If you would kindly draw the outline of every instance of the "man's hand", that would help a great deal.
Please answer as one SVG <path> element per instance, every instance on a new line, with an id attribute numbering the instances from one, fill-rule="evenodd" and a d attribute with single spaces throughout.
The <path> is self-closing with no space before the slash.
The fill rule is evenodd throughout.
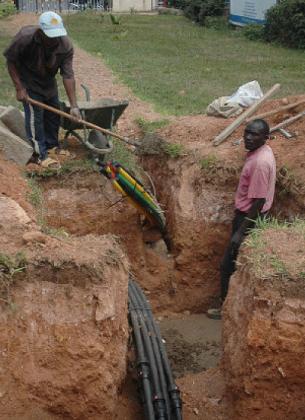
<path id="1" fill-rule="evenodd" d="M 231 239 L 231 244 L 232 248 L 237 249 L 239 248 L 243 240 L 244 236 L 240 231 L 236 231 L 238 232 L 235 232 Z"/>
<path id="2" fill-rule="evenodd" d="M 78 107 L 71 107 L 70 110 L 70 115 L 76 118 L 81 119 L 82 119 L 82 117 L 80 111 Z"/>
<path id="3" fill-rule="evenodd" d="M 20 88 L 16 89 L 16 98 L 17 100 L 22 102 L 26 101 L 28 96 L 27 93 L 26 89 L 24 88 Z"/>

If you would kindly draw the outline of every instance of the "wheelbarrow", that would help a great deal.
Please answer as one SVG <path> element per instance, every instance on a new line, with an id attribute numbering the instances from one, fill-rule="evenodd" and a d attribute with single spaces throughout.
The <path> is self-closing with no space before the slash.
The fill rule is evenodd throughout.
<path id="1" fill-rule="evenodd" d="M 111 99 L 105 98 L 92 102 L 89 100 L 81 102 L 81 100 L 78 104 L 83 120 L 107 130 L 112 131 L 117 121 L 128 105 L 128 101 L 118 101 Z M 88 127 L 79 121 L 74 121 L 63 116 L 61 116 L 61 127 L 65 130 L 64 143 L 65 144 L 69 135 L 73 135 L 86 147 L 100 158 L 106 154 L 111 152 L 113 148 L 113 144 L 108 134 L 103 134 L 95 129 L 88 130 Z M 70 105 L 66 102 L 61 102 L 61 110 L 65 113 L 70 114 Z M 82 129 L 82 136 L 77 132 Z"/>

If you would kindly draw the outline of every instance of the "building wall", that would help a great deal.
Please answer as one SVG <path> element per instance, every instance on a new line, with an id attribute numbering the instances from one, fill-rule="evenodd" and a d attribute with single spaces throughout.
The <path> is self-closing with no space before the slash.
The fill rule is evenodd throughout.
<path id="1" fill-rule="evenodd" d="M 112 10 L 115 12 L 124 12 L 129 11 L 133 9 L 136 11 L 149 11 L 153 10 L 156 6 L 156 0 L 113 0 L 113 5 Z"/>

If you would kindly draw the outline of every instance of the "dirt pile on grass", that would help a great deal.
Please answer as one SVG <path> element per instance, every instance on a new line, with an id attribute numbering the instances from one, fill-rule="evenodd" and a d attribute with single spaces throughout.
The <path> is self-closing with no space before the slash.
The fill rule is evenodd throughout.
<path id="1" fill-rule="evenodd" d="M 0 194 L 1 222 L 0 253 L 0 340 L 2 344 L 0 367 L 0 387 L 2 408 L 0 418 L 27 418 L 24 413 L 30 413 L 36 418 L 52 418 L 52 414 L 67 418 L 113 418 L 119 388 L 125 377 L 128 333 L 127 308 L 128 263 L 115 238 L 111 235 L 100 237 L 89 235 L 80 238 L 51 236 L 44 234 L 18 203 L 9 197 Z M 25 194 L 27 190 L 23 178 L 17 176 L 15 165 L 1 161 L 0 166 L 6 172 L 0 176 L 2 187 L 10 174 L 16 174 L 15 183 L 11 188 L 21 204 L 26 202 Z M 1 191 L 11 194 L 7 186 Z"/>
<path id="2" fill-rule="evenodd" d="M 239 259 L 240 268 L 232 278 L 228 297 L 225 304 L 223 333 L 224 349 L 223 366 L 225 374 L 228 394 L 231 398 L 231 418 L 242 419 L 249 418 L 268 419 L 303 419 L 305 403 L 304 395 L 305 377 L 304 351 L 305 347 L 305 297 L 304 288 L 305 274 L 304 269 L 305 265 L 304 252 L 305 247 L 304 222 L 297 222 L 292 227 L 272 228 L 249 239 L 249 247 L 244 251 Z"/>

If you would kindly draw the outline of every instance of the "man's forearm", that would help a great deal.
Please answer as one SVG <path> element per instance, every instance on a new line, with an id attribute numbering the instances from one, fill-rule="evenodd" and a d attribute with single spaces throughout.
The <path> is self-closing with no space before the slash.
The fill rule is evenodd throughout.
<path id="1" fill-rule="evenodd" d="M 74 77 L 70 79 L 63 79 L 63 84 L 69 100 L 71 108 L 73 108 L 77 107 L 76 90 L 76 86 Z"/>
<path id="2" fill-rule="evenodd" d="M 14 63 L 8 61 L 7 64 L 8 71 L 11 78 L 15 86 L 16 90 L 19 90 L 24 89 L 24 88 L 21 81 L 16 67 Z"/>
<path id="3" fill-rule="evenodd" d="M 26 101 L 28 96 L 27 92 L 20 79 L 18 71 L 14 63 L 9 61 L 8 60 L 7 65 L 9 74 L 15 86 L 16 90 L 16 98 L 17 100 L 22 102 Z"/>

